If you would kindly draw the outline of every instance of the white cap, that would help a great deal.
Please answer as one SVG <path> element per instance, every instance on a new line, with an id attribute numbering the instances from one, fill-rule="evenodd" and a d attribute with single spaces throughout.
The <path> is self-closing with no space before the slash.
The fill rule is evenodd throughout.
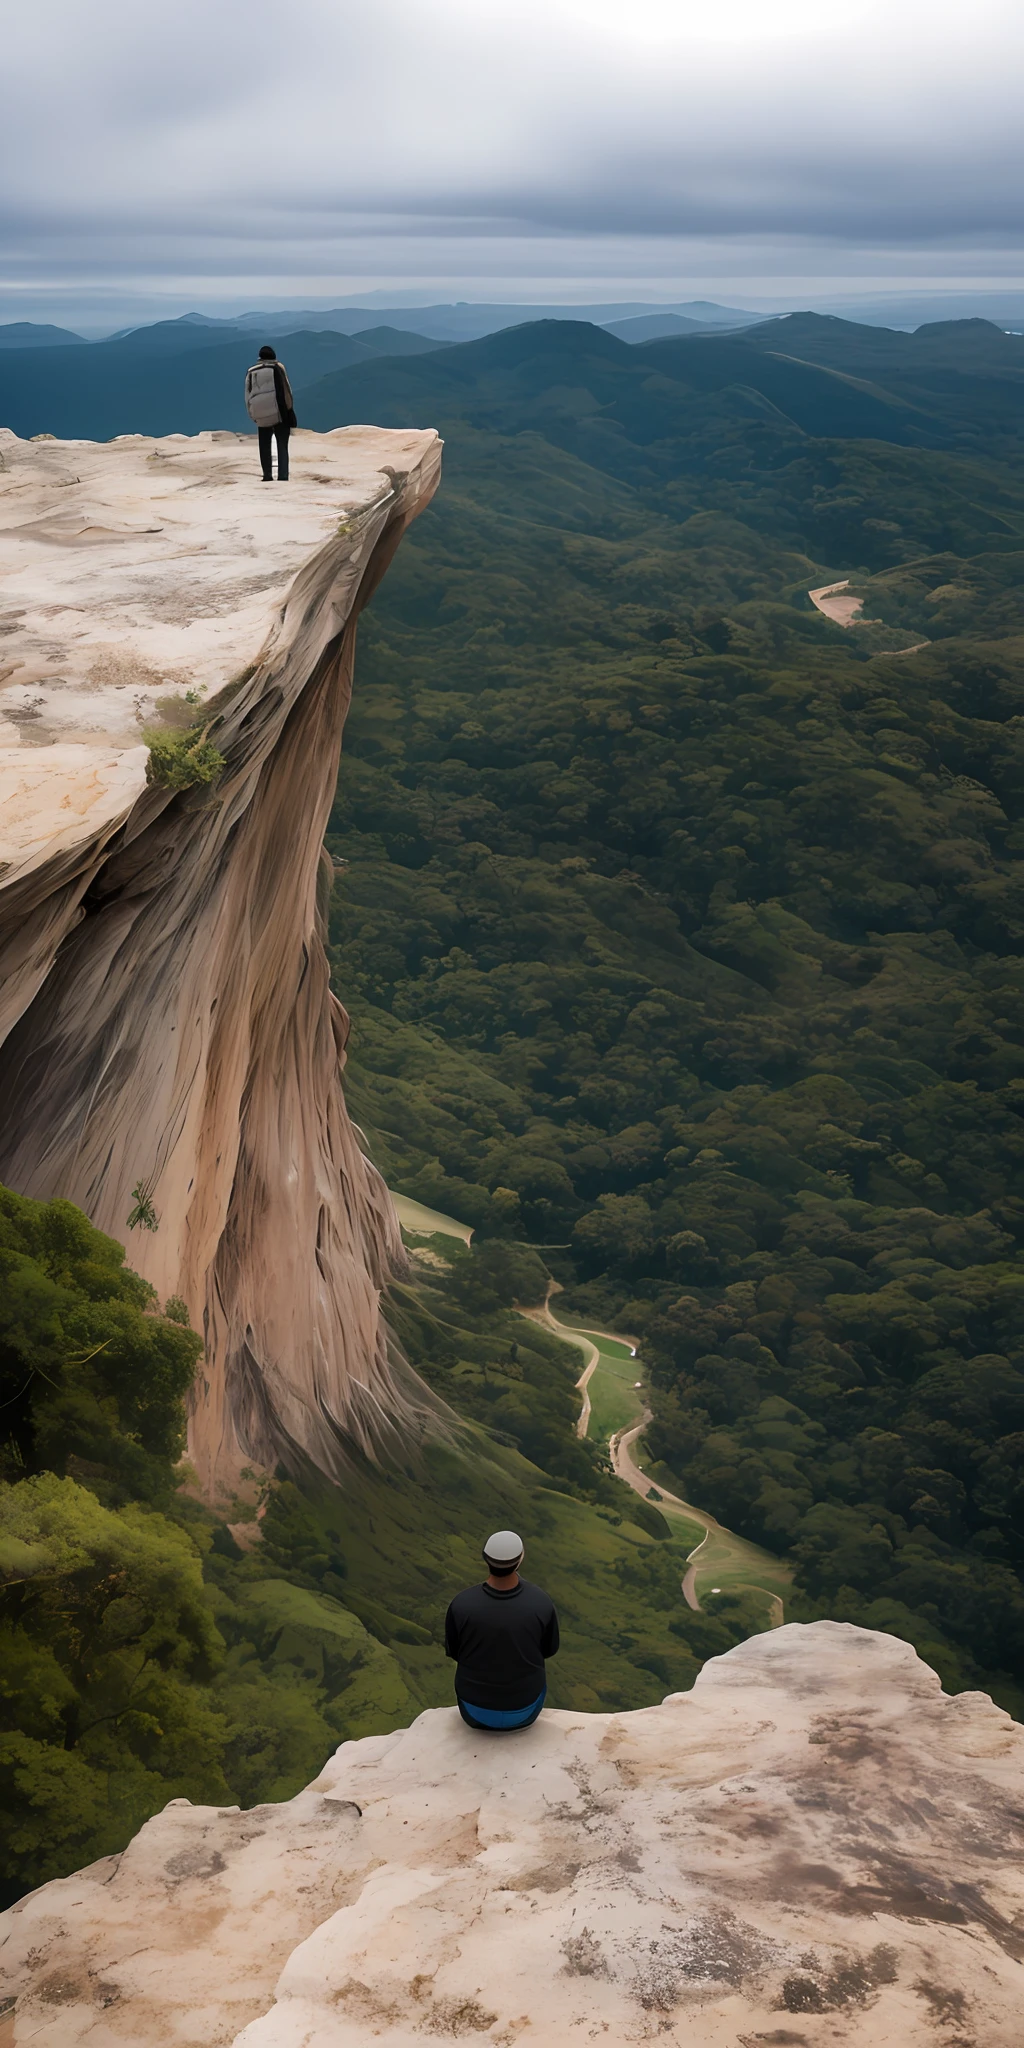
<path id="1" fill-rule="evenodd" d="M 522 1540 L 516 1533 L 509 1530 L 500 1530 L 489 1536 L 483 1547 L 483 1554 L 485 1561 L 492 1565 L 509 1568 L 517 1565 L 523 1555 L 524 1549 Z"/>

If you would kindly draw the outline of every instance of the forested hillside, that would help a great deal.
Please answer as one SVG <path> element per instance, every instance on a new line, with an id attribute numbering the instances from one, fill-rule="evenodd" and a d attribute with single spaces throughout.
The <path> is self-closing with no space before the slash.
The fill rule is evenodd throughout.
<path id="1" fill-rule="evenodd" d="M 648 1503 L 628 1497 L 574 1433 L 579 1355 L 511 1310 L 513 1296 L 543 1291 L 544 1267 L 528 1249 L 498 1244 L 395 1289 L 391 1311 L 410 1352 L 454 1405 L 437 1440 L 403 1464 L 375 1471 L 353 1451 L 345 1485 L 334 1488 L 301 1462 L 249 1486 L 224 1519 L 201 1504 L 185 1460 L 184 1401 L 202 1346 L 178 1300 L 161 1303 L 125 1263 L 122 1250 L 67 1202 L 37 1203 L 0 1189 L 0 1800 L 0 1902 L 122 1847 L 145 1819 L 172 1798 L 247 1805 L 293 1796 L 343 1740 L 406 1725 L 425 1707 L 451 1703 L 453 1670 L 443 1654 L 443 1617 L 449 1598 L 481 1572 L 479 1544 L 496 1521 L 523 1528 L 562 1613 L 567 1639 L 549 1681 L 552 1703 L 592 1711 L 648 1705 L 693 1682 L 702 1661 L 764 1625 L 763 1614 L 740 1594 L 719 1603 L 716 1616 L 691 1614 L 678 1595 L 685 1543 Z"/>
<path id="2" fill-rule="evenodd" d="M 1024 1003 L 1024 478 L 1018 461 L 1023 343 L 978 323 L 905 337 L 807 319 L 815 363 L 770 348 L 784 322 L 729 340 L 680 339 L 631 350 L 586 327 L 542 325 L 384 370 L 374 365 L 307 391 L 303 417 L 431 421 L 447 435 L 446 487 L 406 545 L 366 624 L 330 846 L 338 868 L 333 919 L 337 983 L 355 1018 L 349 1092 L 394 1185 L 495 1235 L 516 1234 L 538 1246 L 576 1311 L 642 1333 L 658 1406 L 648 1445 L 698 1504 L 795 1562 L 799 1606 L 907 1634 L 954 1686 L 982 1682 L 1012 1703 L 1024 1674 Z M 843 577 L 864 597 L 864 624 L 842 630 L 814 611 L 806 591 Z"/>

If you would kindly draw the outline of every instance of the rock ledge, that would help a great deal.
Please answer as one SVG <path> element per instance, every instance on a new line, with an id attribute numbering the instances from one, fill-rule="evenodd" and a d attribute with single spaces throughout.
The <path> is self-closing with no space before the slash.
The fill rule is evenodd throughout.
<path id="1" fill-rule="evenodd" d="M 223 1812 L 175 1802 L 142 1830 L 123 1855 L 35 1893 L 2 1920 L 0 1993 L 16 1999 L 7 2037 L 14 2048 L 122 2048 L 421 2048 L 431 2040 L 562 2048 L 567 2040 L 738 2048 L 1020 2048 L 1024 1949 L 1024 1834 L 1019 1799 L 1024 1731 L 981 1693 L 950 1698 L 906 1644 L 847 1625 L 820 1623 L 760 1635 L 705 1666 L 694 1689 L 650 1710 L 609 1716 L 548 1711 L 534 1729 L 511 1737 L 475 1737 L 450 1709 L 426 1712 L 407 1730 L 342 1745 L 316 1782 L 289 1805 Z"/>

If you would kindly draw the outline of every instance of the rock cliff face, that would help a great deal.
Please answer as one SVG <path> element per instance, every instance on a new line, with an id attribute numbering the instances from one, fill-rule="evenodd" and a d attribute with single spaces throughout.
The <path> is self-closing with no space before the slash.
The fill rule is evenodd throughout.
<path id="1" fill-rule="evenodd" d="M 387 1356 L 378 1293 L 402 1246 L 390 1198 L 360 1151 L 340 1087 L 348 1020 L 330 992 L 322 935 L 323 841 L 351 687 L 356 618 L 440 474 L 437 435 L 352 428 L 294 437 L 292 482 L 262 485 L 252 439 L 224 432 L 100 444 L 0 441 L 0 1180 L 33 1197 L 66 1196 L 129 1248 L 130 1261 L 165 1297 L 181 1295 L 206 1339 L 206 1365 L 193 1402 L 190 1451 L 209 1497 L 230 1493 L 247 1458 L 270 1464 L 291 1444 L 336 1473 L 346 1436 L 370 1449 L 416 1423 L 416 1403 Z M 147 729 L 163 725 L 172 735 L 162 783 L 147 782 Z M 127 1228 L 139 1187 L 158 1228 Z"/>
<path id="2" fill-rule="evenodd" d="M 651 1710 L 614 1716 L 547 1712 L 534 1729 L 506 1737 L 476 1737 L 451 1710 L 430 1710 L 405 1731 L 343 1745 L 315 1783 L 289 1805 L 222 1812 L 177 1801 L 146 1825 L 124 1854 L 29 1896 L 0 1921 L 0 1995 L 10 1999 L 8 2048 L 122 2048 L 221 2048 L 418 2048 L 431 2039 L 561 2048 L 566 2041 L 667 2042 L 697 2048 L 1020 2048 L 1024 1924 L 1020 1788 L 1024 1733 L 984 1695 L 944 1696 L 935 1675 L 895 1638 L 821 1622 L 755 1638 L 705 1666 L 694 1689 Z"/>

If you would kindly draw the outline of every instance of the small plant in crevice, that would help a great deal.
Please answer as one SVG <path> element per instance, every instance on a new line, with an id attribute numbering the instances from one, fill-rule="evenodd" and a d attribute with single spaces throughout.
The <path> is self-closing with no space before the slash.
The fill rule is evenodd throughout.
<path id="1" fill-rule="evenodd" d="M 159 1226 L 159 1220 L 149 1191 L 144 1181 L 138 1181 L 132 1189 L 134 1204 L 126 1220 L 128 1229 L 133 1230 L 140 1227 L 150 1232 L 156 1232 Z M 181 1318 L 171 1318 L 176 1321 Z"/>
<path id="2" fill-rule="evenodd" d="M 226 758 L 207 736 L 208 727 L 193 726 L 182 732 L 153 732 L 148 734 L 149 758 L 147 765 L 147 781 L 151 784 L 178 791 L 198 786 L 210 786 L 226 767 Z"/>

